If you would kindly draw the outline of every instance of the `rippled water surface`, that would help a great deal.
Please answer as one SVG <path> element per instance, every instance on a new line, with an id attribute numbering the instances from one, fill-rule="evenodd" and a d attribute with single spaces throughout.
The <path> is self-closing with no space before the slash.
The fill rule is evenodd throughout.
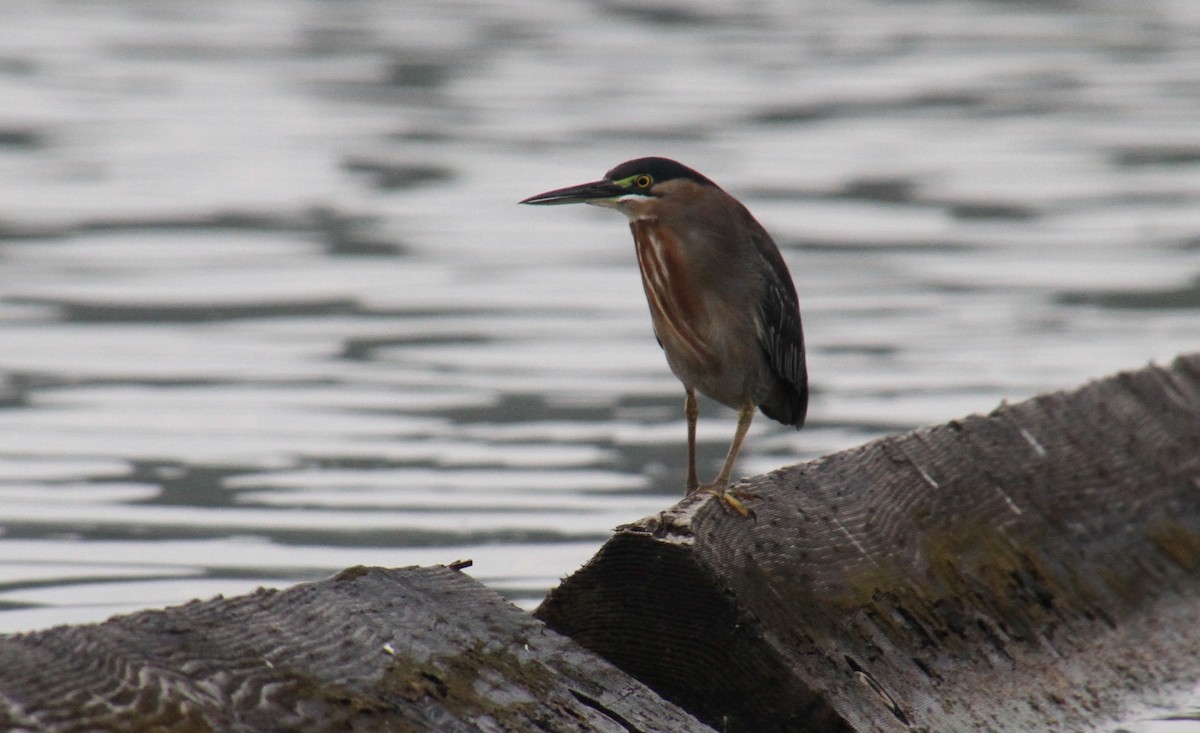
<path id="1" fill-rule="evenodd" d="M 474 559 L 473 575 L 526 607 L 591 555 L 615 526 L 664 508 L 682 494 L 684 447 L 681 392 L 652 337 L 627 229 L 619 215 L 585 207 L 538 209 L 514 204 L 531 193 L 593 179 L 626 158 L 663 154 L 697 167 L 747 203 L 780 243 L 802 298 L 814 394 L 808 428 L 798 433 L 759 419 L 738 468 L 743 475 L 773 469 L 914 426 L 943 421 L 1198 348 L 1200 326 L 1200 5 L 1189 0 L 1069 3 L 855 0 L 799 3 L 289 0 L 89 3 L 21 0 L 0 5 L 0 632 L 21 630 L 316 578 L 357 563 L 397 566 Z M 704 473 L 716 473 L 735 423 L 731 411 L 704 403 L 700 427 Z M 1149 723 L 1137 730 L 1182 731 L 1186 723 Z"/>

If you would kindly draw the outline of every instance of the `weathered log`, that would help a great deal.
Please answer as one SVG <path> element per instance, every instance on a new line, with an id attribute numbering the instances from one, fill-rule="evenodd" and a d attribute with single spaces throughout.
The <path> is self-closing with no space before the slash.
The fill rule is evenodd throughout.
<path id="1" fill-rule="evenodd" d="M 1166 369 L 1152 367 L 942 426 L 897 436 L 748 481 L 755 521 L 722 510 L 717 500 L 703 496 L 620 530 L 591 562 L 552 593 L 536 615 L 723 731 L 1078 731 L 1121 709 L 1144 693 L 1194 685 L 1200 670 L 1200 357 L 1192 354 Z M 308 731 L 712 731 L 635 681 L 450 568 L 391 570 L 356 568 L 327 581 L 119 617 L 107 622 L 0 638 L 0 728 L 5 730 Z"/>
<path id="2" fill-rule="evenodd" d="M 158 731 L 239 733 L 253 731 L 377 731 L 461 733 L 481 731 L 642 732 L 712 731 L 609 664 L 562 637 L 453 568 L 437 567 L 396 570 L 353 568 L 323 582 L 117 617 L 99 625 L 67 627 L 0 638 L 0 731 Z"/>
<path id="3" fill-rule="evenodd" d="M 662 514 L 621 528 L 591 561 L 554 591 L 534 614 L 722 731 L 750 733 L 781 731 L 1081 731 L 1144 697 L 1200 681 L 1200 353 L 1155 366 L 939 426 L 892 437 L 747 481 L 755 521 L 727 511 L 711 496 L 698 497 Z"/>

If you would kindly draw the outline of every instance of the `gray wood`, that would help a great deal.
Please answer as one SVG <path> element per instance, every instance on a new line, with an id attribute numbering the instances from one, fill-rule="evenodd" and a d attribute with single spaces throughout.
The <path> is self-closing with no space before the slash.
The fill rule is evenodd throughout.
<path id="1" fill-rule="evenodd" d="M 708 495 L 622 528 L 589 563 L 553 592 L 535 614 L 722 731 L 752 733 L 779 731 L 1081 731 L 1151 694 L 1196 684 L 1200 671 L 1200 353 L 1178 358 L 1169 368 L 1153 366 L 943 425 L 891 437 L 747 481 L 755 520 L 725 511 Z"/>
<path id="2" fill-rule="evenodd" d="M 352 568 L 328 580 L 279 591 L 263 590 L 247 596 L 212 600 L 118 617 L 98 625 L 67 627 L 0 638 L 0 730 L 215 732 L 283 731 L 512 732 L 713 732 L 623 673 L 559 635 L 455 569 L 434 567 L 400 569 Z"/>

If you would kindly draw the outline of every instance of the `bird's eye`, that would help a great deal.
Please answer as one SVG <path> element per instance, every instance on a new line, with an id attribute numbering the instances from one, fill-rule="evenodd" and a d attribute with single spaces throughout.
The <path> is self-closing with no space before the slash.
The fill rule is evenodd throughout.
<path id="1" fill-rule="evenodd" d="M 636 177 L 634 181 L 634 185 L 639 188 L 649 188 L 653 182 L 653 180 L 651 176 L 643 174 Z"/>

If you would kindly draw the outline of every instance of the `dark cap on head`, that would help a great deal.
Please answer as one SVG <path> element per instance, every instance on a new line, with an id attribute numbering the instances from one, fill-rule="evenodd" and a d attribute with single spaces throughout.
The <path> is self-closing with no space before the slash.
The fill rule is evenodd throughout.
<path id="1" fill-rule="evenodd" d="M 607 180 L 616 181 L 633 176 L 643 174 L 651 176 L 656 184 L 675 179 L 687 179 L 703 185 L 719 188 L 712 181 L 696 171 L 673 160 L 660 157 L 645 157 L 624 162 L 615 167 L 606 174 Z"/>

